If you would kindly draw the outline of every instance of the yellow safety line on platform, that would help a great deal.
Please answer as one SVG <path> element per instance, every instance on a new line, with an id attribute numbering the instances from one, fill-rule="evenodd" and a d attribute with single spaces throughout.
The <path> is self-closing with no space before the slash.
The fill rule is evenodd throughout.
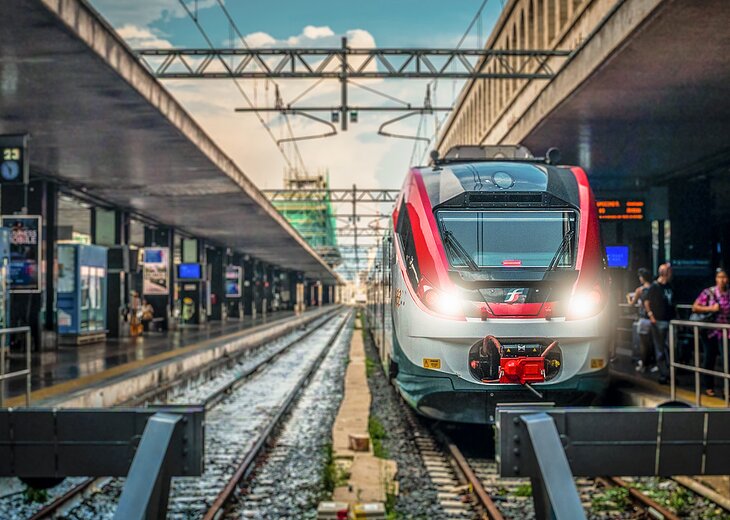
<path id="1" fill-rule="evenodd" d="M 197 350 L 202 350 L 214 342 L 219 342 L 244 333 L 249 334 L 263 327 L 268 326 L 285 318 L 257 325 L 180 348 L 160 353 L 145 359 L 130 362 L 92 374 L 70 380 L 54 385 L 36 390 L 31 393 L 31 405 L 35 402 L 71 392 L 84 387 L 92 385 L 100 381 L 113 378 L 119 375 L 175 357 Z M 25 405 L 25 395 L 20 395 L 5 400 L 5 407 L 19 407 Z"/>
<path id="2" fill-rule="evenodd" d="M 651 380 L 635 375 L 616 370 L 611 370 L 611 375 L 619 378 L 634 384 L 648 389 L 660 395 L 664 395 L 669 399 L 671 395 L 671 389 L 669 385 L 663 385 Z M 712 397 L 702 394 L 701 397 L 701 405 L 706 407 L 717 408 L 725 408 L 725 403 L 723 399 L 719 397 Z M 688 403 L 694 405 L 695 401 L 695 394 L 693 390 L 692 391 L 680 388 L 676 388 L 677 399 Z"/>

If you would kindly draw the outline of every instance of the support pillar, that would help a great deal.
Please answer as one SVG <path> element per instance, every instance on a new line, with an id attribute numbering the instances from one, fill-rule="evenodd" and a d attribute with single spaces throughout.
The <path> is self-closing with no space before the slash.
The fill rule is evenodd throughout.
<path id="1" fill-rule="evenodd" d="M 91 234 L 93 243 L 109 248 L 107 260 L 107 328 L 109 337 L 119 337 L 125 335 L 129 322 L 125 320 L 126 310 L 129 300 L 131 274 L 129 263 L 129 214 L 124 211 L 100 208 L 94 208 L 91 215 Z"/>
<path id="2" fill-rule="evenodd" d="M 210 267 L 211 280 L 209 281 L 211 290 L 211 307 L 210 320 L 224 320 L 224 303 L 226 299 L 225 294 L 225 268 L 227 255 L 224 249 L 216 247 L 208 250 L 207 260 Z"/>
<path id="3" fill-rule="evenodd" d="M 163 330 L 169 330 L 171 323 L 172 310 L 174 307 L 174 288 L 172 283 L 174 270 L 174 265 L 173 258 L 175 242 L 174 241 L 174 229 L 165 227 L 153 228 L 145 226 L 144 233 L 144 243 L 145 247 L 165 247 L 169 249 L 168 262 L 168 270 L 169 274 L 167 295 L 140 295 L 144 298 L 153 306 L 155 317 L 164 317 Z"/>
<path id="4" fill-rule="evenodd" d="M 255 317 L 256 310 L 255 299 L 255 260 L 245 255 L 243 264 L 244 276 L 243 299 L 244 315 Z"/>

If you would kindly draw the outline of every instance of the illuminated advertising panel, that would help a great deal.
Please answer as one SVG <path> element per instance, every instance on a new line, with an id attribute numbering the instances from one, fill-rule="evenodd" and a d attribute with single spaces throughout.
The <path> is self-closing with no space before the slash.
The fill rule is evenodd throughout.
<path id="1" fill-rule="evenodd" d="M 169 294 L 169 248 L 148 247 L 143 249 L 143 295 L 165 295 Z"/>
<path id="2" fill-rule="evenodd" d="M 228 298 L 239 298 L 242 294 L 242 268 L 238 266 L 227 266 L 225 273 L 225 296 Z"/>
<path id="3" fill-rule="evenodd" d="M 11 293 L 37 293 L 41 291 L 40 278 L 40 266 L 42 231 L 41 216 L 17 215 L 4 215 L 2 219 L 2 226 L 10 229 L 10 272 L 9 276 Z"/>

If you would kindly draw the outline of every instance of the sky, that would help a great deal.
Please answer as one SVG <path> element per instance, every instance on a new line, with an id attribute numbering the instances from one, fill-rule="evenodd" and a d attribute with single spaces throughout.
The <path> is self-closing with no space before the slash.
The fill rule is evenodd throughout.
<path id="1" fill-rule="evenodd" d="M 341 37 L 346 36 L 351 47 L 456 47 L 484 0 L 378 0 L 362 1 L 340 0 L 270 0 L 266 1 L 218 0 L 91 0 L 92 5 L 104 16 L 132 48 L 208 48 L 207 43 L 186 11 L 185 6 L 195 15 L 214 45 L 219 47 L 242 46 L 219 4 L 223 3 L 250 47 L 340 47 Z M 254 114 L 235 113 L 234 108 L 248 106 L 231 79 L 216 80 L 166 80 L 162 83 L 251 180 L 261 189 L 282 187 L 287 163 L 300 163 L 293 145 L 285 145 L 283 154 Z M 359 188 L 399 188 L 410 164 L 424 163 L 430 147 L 422 142 L 378 136 L 378 126 L 400 113 L 360 113 L 358 123 L 332 137 L 298 142 L 302 167 L 312 174 L 327 170 L 332 188 L 345 188 L 357 184 Z M 423 103 L 427 82 L 422 80 L 363 80 L 359 83 L 416 105 Z M 485 42 L 501 11 L 503 0 L 488 0 L 479 21 L 467 35 L 462 48 L 473 48 Z M 435 116 L 415 116 L 387 128 L 392 132 L 433 138 L 438 127 Z M 300 101 L 309 105 L 339 105 L 339 82 L 328 79 L 318 85 Z M 238 82 L 255 106 L 273 106 L 274 84 L 265 80 L 244 80 Z M 432 92 L 433 105 L 451 106 L 463 85 L 462 81 L 441 80 Z M 292 132 L 298 136 L 315 135 L 327 130 L 325 126 L 300 116 L 289 116 Z M 317 80 L 277 80 L 283 102 L 291 101 Z M 393 102 L 351 84 L 349 94 L 351 104 L 386 105 Z M 273 113 L 262 115 L 276 139 L 289 136 L 284 116 Z"/>

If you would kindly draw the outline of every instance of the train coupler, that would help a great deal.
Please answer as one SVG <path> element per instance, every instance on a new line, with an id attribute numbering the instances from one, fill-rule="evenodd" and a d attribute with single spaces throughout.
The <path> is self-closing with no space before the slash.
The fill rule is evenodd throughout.
<path id="1" fill-rule="evenodd" d="M 536 343 L 528 344 L 509 344 L 503 345 L 495 336 L 486 336 L 483 340 L 472 347 L 469 354 L 469 366 L 472 374 L 482 382 L 493 383 L 529 385 L 535 383 L 542 383 L 555 376 L 560 366 L 560 354 L 557 341 L 553 341 L 548 345 Z M 530 391 L 536 391 L 530 386 Z"/>

